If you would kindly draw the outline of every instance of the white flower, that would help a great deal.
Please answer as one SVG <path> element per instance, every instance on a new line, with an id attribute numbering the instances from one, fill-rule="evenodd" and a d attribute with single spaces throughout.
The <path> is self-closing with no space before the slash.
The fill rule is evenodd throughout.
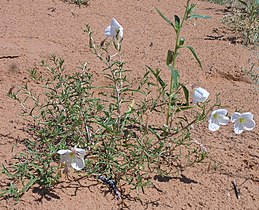
<path id="1" fill-rule="evenodd" d="M 116 38 L 117 35 L 117 33 L 120 38 L 121 40 L 123 37 L 123 29 L 121 25 L 119 24 L 115 18 L 112 18 L 111 25 L 108 26 L 105 30 L 105 34 L 106 36 Z"/>
<path id="2" fill-rule="evenodd" d="M 207 100 L 209 96 L 209 92 L 206 90 L 200 87 L 198 88 L 196 88 L 194 92 L 193 99 L 193 103 L 195 104 L 199 102 L 203 102 Z"/>
<path id="3" fill-rule="evenodd" d="M 253 119 L 253 114 L 249 113 L 251 112 L 241 113 L 243 114 L 236 112 L 232 115 L 231 120 L 233 123 L 234 121 L 234 131 L 236 134 L 240 134 L 245 130 L 252 130 L 255 126 L 256 124 L 254 120 Z"/>
<path id="4" fill-rule="evenodd" d="M 65 164 L 65 172 L 68 172 L 68 166 L 70 166 L 76 170 L 80 170 L 84 168 L 85 167 L 84 156 L 86 155 L 86 151 L 83 149 L 78 148 L 74 147 L 73 149 L 69 150 L 59 150 L 57 153 L 61 155 L 60 163 Z"/>
<path id="5" fill-rule="evenodd" d="M 220 127 L 220 125 L 227 125 L 229 121 L 229 117 L 226 116 L 228 112 L 226 109 L 217 109 L 219 110 L 214 110 L 211 115 L 209 121 L 209 130 L 211 131 L 215 131 L 219 129 Z"/>

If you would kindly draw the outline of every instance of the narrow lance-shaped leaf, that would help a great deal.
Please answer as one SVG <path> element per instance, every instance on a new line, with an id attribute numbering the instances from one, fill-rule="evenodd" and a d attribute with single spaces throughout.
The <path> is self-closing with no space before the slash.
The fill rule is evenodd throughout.
<path id="1" fill-rule="evenodd" d="M 177 107 L 176 111 L 177 113 L 183 111 L 191 109 L 193 109 L 193 106 L 184 106 L 180 107 Z"/>
<path id="2" fill-rule="evenodd" d="M 242 0 L 238 0 L 239 2 L 243 4 L 247 7 L 248 7 L 247 3 L 246 2 Z"/>
<path id="3" fill-rule="evenodd" d="M 166 84 L 159 75 L 160 71 L 157 70 L 156 72 L 151 68 L 147 66 L 147 67 L 156 78 L 159 83 L 163 89 L 166 87 Z"/>
<path id="4" fill-rule="evenodd" d="M 179 16 L 175 15 L 174 14 L 175 22 L 175 28 L 178 29 L 180 28 L 180 20 Z"/>
<path id="5" fill-rule="evenodd" d="M 195 58 L 199 64 L 202 70 L 202 65 L 200 60 L 197 55 L 196 52 L 193 47 L 189 46 L 179 46 L 182 48 L 188 48 L 192 53 Z"/>
<path id="6" fill-rule="evenodd" d="M 27 192 L 30 187 L 34 185 L 34 184 L 38 179 L 35 177 L 31 177 L 30 181 L 23 187 L 22 192 L 23 193 Z"/>
<path id="7" fill-rule="evenodd" d="M 190 18 L 194 18 L 205 19 L 209 19 L 213 17 L 211 16 L 203 15 L 197 14 L 191 14 Z"/>
<path id="8" fill-rule="evenodd" d="M 11 178 L 15 177 L 14 176 L 2 163 L 2 173 L 5 174 Z"/>
<path id="9" fill-rule="evenodd" d="M 189 4 L 189 2 L 186 4 L 188 5 L 187 9 L 186 13 L 187 12 L 186 20 L 190 18 L 190 17 L 193 13 L 196 7 L 196 4 Z"/>
<path id="10" fill-rule="evenodd" d="M 133 107 L 134 105 L 134 101 L 135 103 L 134 98 L 128 108 L 128 111 L 124 114 L 126 114 L 122 123 L 121 124 L 121 128 L 124 128 L 125 125 L 127 120 L 128 120 L 128 118 L 134 111 Z"/>
<path id="11" fill-rule="evenodd" d="M 149 128 L 149 129 L 152 133 L 156 135 L 156 137 L 160 139 L 161 138 L 160 134 L 150 127 Z"/>
<path id="12" fill-rule="evenodd" d="M 169 69 L 171 72 L 171 73 L 173 80 L 173 89 L 176 90 L 179 88 L 180 82 L 180 76 L 179 72 L 170 65 L 169 64 Z"/>
<path id="13" fill-rule="evenodd" d="M 162 18 L 168 23 L 176 30 L 176 28 L 170 19 L 167 18 L 160 10 L 156 8 L 157 11 Z"/>
<path id="14" fill-rule="evenodd" d="M 189 98 L 190 98 L 189 95 L 189 90 L 188 89 L 184 84 L 180 83 L 180 85 L 183 89 L 186 101 L 186 106 L 189 106 L 190 105 Z"/>

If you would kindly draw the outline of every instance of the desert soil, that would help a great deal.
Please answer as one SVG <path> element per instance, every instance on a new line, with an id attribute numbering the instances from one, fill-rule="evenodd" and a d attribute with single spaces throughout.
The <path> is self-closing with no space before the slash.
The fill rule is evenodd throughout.
<path id="1" fill-rule="evenodd" d="M 173 48 L 175 36 L 171 28 L 157 13 L 154 8 L 158 8 L 171 18 L 175 14 L 183 14 L 185 1 L 169 0 L 130 0 L 90 0 L 90 5 L 81 7 L 58 0 L 1 0 L 0 15 L 0 126 L 0 164 L 9 164 L 16 153 L 21 141 L 26 135 L 24 131 L 27 124 L 26 120 L 20 116 L 21 109 L 19 104 L 6 96 L 10 88 L 26 83 L 28 79 L 28 70 L 50 55 L 54 54 L 65 59 L 66 69 L 71 72 L 76 71 L 81 64 L 87 61 L 97 79 L 101 74 L 101 67 L 88 48 L 88 37 L 83 31 L 85 24 L 90 24 L 97 40 L 104 40 L 104 28 L 109 25 L 112 17 L 116 18 L 124 28 L 125 32 L 123 43 L 124 58 L 127 62 L 127 68 L 131 70 L 130 81 L 139 80 L 145 71 L 145 65 L 163 69 L 163 76 L 169 78 L 169 72 L 166 67 L 165 62 L 167 49 Z M 154 187 L 147 188 L 145 193 L 130 192 L 124 202 L 131 209 L 231 209 L 254 210 L 259 209 L 259 174 L 258 167 L 259 157 L 258 136 L 259 130 L 258 125 L 253 131 L 245 132 L 240 135 L 234 134 L 232 126 L 227 126 L 216 132 L 209 132 L 206 123 L 194 128 L 194 137 L 207 147 L 210 156 L 205 163 L 185 170 L 182 175 L 176 174 L 166 179 L 161 179 L 154 176 Z M 246 75 L 242 73 L 242 68 L 248 68 L 254 62 L 258 65 L 258 57 L 259 53 L 256 48 L 246 47 L 237 42 L 231 42 L 236 35 L 228 31 L 220 21 L 226 14 L 224 7 L 202 1 L 195 1 L 198 7 L 196 12 L 214 17 L 206 20 L 190 20 L 183 31 L 183 35 L 189 44 L 195 48 L 203 63 L 203 70 L 201 70 L 190 53 L 183 50 L 178 65 L 183 81 L 190 86 L 194 85 L 204 87 L 211 93 L 210 98 L 215 99 L 216 94 L 220 93 L 221 103 L 232 113 L 236 110 L 243 112 L 251 111 L 254 115 L 255 121 L 259 122 L 259 107 L 258 86 Z M 65 180 L 51 191 L 43 191 L 36 187 L 28 191 L 17 205 L 10 199 L 0 201 L 0 209 L 49 210 L 60 209 L 117 209 L 121 206 L 120 202 L 110 193 L 108 188 L 96 180 L 82 180 L 71 182 Z M 241 191 L 241 197 L 237 200 L 232 183 L 235 178 Z M 6 182 L 5 177 L 0 177 L 2 187 Z"/>

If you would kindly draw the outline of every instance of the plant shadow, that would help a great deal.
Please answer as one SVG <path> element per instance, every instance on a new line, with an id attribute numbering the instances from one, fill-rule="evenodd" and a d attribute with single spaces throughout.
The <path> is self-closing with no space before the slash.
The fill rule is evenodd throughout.
<path id="1" fill-rule="evenodd" d="M 208 35 L 203 39 L 205 40 L 209 40 L 213 41 L 214 40 L 223 41 L 227 41 L 231 44 L 241 44 L 242 42 L 241 43 L 240 38 L 241 37 L 232 35 L 225 37 L 225 35 Z"/>
<path id="2" fill-rule="evenodd" d="M 160 198 L 154 200 L 146 199 L 142 199 L 138 196 L 132 196 L 129 194 L 127 194 L 122 197 L 124 197 L 121 203 L 119 203 L 120 208 L 121 210 L 126 209 L 130 209 L 130 207 L 126 204 L 129 202 L 137 202 L 141 204 L 144 208 L 145 210 L 148 209 L 152 209 L 157 208 L 164 209 L 161 207 L 165 207 L 173 209 L 173 206 L 172 206 L 161 201 Z"/>
<path id="3" fill-rule="evenodd" d="M 178 180 L 183 183 L 188 184 L 197 184 L 198 182 L 185 176 L 186 175 L 181 174 L 181 176 L 179 177 L 164 176 L 160 175 L 156 175 L 154 176 L 154 180 L 157 180 L 159 182 L 168 182 L 173 179 L 176 180 Z"/>
<path id="4" fill-rule="evenodd" d="M 64 189 L 70 189 L 74 190 L 73 194 L 71 194 L 72 197 L 77 196 L 77 193 L 80 188 L 87 188 L 92 192 L 90 188 L 94 186 L 98 185 L 98 183 L 91 184 L 89 185 L 85 185 L 80 182 L 81 179 L 85 177 L 80 177 L 82 178 L 75 179 L 71 181 L 70 178 L 68 181 L 64 181 L 60 182 L 57 186 L 55 186 L 52 188 L 38 187 L 34 187 L 32 190 L 32 192 L 41 196 L 34 201 L 42 202 L 43 200 L 44 199 L 48 201 L 52 200 L 53 199 L 60 199 L 60 197 L 55 191 L 55 189 L 59 190 Z"/>
<path id="5" fill-rule="evenodd" d="M 50 188 L 38 187 L 34 187 L 32 190 L 32 192 L 39 195 L 40 197 L 35 200 L 41 203 L 43 199 L 47 199 L 45 200 L 49 201 L 53 199 L 60 199 L 60 196 L 55 193 L 54 189 Z"/>

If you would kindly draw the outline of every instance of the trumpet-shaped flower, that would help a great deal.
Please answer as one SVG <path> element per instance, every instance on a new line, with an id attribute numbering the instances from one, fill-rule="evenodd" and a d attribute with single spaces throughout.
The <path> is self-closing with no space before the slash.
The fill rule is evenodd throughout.
<path id="1" fill-rule="evenodd" d="M 84 168 L 85 167 L 84 156 L 86 155 L 86 151 L 83 149 L 78 148 L 74 147 L 73 149 L 69 150 L 59 150 L 57 153 L 61 155 L 60 163 L 63 164 L 65 164 L 65 172 L 68 172 L 68 167 L 70 166 L 76 170 L 80 170 Z"/>
<path id="2" fill-rule="evenodd" d="M 194 92 L 193 99 L 193 103 L 195 104 L 199 102 L 203 102 L 207 100 L 209 96 L 209 92 L 206 90 L 200 87 L 198 88 L 196 88 Z"/>
<path id="3" fill-rule="evenodd" d="M 115 18 L 112 18 L 111 25 L 108 26 L 105 30 L 105 34 L 106 36 L 116 38 L 117 36 L 117 34 L 120 38 L 121 40 L 123 37 L 123 27 L 119 24 Z"/>
<path id="4" fill-rule="evenodd" d="M 219 110 L 214 110 L 211 115 L 209 119 L 209 130 L 211 131 L 215 131 L 219 129 L 220 127 L 220 125 L 227 125 L 229 121 L 229 117 L 226 116 L 228 112 L 226 109 L 217 109 Z"/>
<path id="5" fill-rule="evenodd" d="M 253 114 L 249 113 L 251 112 L 241 113 L 243 114 L 236 112 L 232 115 L 231 120 L 233 123 L 234 121 L 234 131 L 236 134 L 240 134 L 245 130 L 252 130 L 255 126 L 256 124 L 254 120 L 253 119 Z"/>

